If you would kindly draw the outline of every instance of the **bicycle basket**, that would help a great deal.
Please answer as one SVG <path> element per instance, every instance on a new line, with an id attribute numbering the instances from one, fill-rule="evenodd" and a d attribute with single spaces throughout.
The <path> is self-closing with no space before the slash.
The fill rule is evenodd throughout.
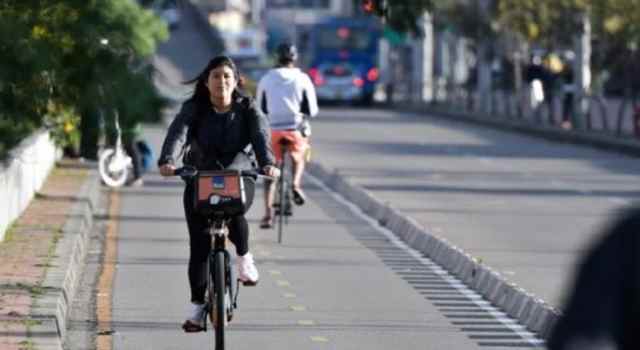
<path id="1" fill-rule="evenodd" d="M 233 216 L 245 213 L 248 208 L 244 184 L 238 170 L 223 170 L 221 171 L 204 171 L 199 174 L 195 186 L 195 208 L 197 212 L 206 215 L 216 215 Z"/>

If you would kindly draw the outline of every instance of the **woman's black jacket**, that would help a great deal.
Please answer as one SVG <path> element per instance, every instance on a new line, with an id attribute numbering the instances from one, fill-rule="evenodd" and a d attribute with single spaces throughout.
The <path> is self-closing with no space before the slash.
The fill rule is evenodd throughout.
<path id="1" fill-rule="evenodd" d="M 218 117 L 206 114 L 214 111 L 197 112 L 196 104 L 190 100 L 186 101 L 170 125 L 158 161 L 158 166 L 166 164 L 176 164 L 176 157 L 185 149 L 183 161 L 184 165 L 192 165 L 203 170 L 213 170 L 230 167 L 242 169 L 248 169 L 251 165 L 250 159 L 251 147 L 260 168 L 275 164 L 271 143 L 269 124 L 265 117 L 258 114 L 252 99 L 245 96 L 234 96 L 230 113 L 225 123 L 217 123 L 215 127 L 223 128 L 211 134 L 223 135 L 223 142 L 217 142 L 218 147 L 212 152 L 204 152 L 195 137 L 200 118 Z M 195 130 L 190 130 L 191 126 Z"/>

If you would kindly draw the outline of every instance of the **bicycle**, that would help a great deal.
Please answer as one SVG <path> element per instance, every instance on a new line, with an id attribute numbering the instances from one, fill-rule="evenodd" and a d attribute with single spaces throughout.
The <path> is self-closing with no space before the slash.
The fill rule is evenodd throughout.
<path id="1" fill-rule="evenodd" d="M 98 169 L 100 177 L 103 183 L 109 187 L 114 188 L 122 187 L 128 181 L 133 179 L 135 173 L 134 164 L 134 159 L 130 152 L 134 152 L 133 147 L 138 152 L 141 164 L 140 175 L 149 170 L 153 161 L 153 151 L 146 141 L 140 139 L 134 142 L 128 147 L 123 143 L 122 136 L 122 131 L 119 122 L 119 117 L 116 110 L 114 120 L 115 144 L 105 147 L 99 152 L 98 163 Z"/>
<path id="2" fill-rule="evenodd" d="M 239 293 L 240 280 L 235 278 L 235 273 L 232 267 L 230 254 L 226 247 L 227 224 L 230 218 L 248 210 L 248 196 L 253 196 L 253 190 L 248 195 L 245 190 L 245 180 L 251 178 L 253 182 L 259 178 L 274 179 L 269 176 L 259 174 L 255 171 L 234 170 L 200 171 L 192 167 L 186 166 L 175 170 L 174 174 L 181 177 L 186 181 L 194 181 L 195 189 L 195 196 L 193 204 L 197 211 L 208 216 L 211 224 L 209 232 L 212 242 L 207 274 L 207 284 L 205 299 L 205 311 L 203 315 L 203 331 L 207 332 L 207 316 L 215 332 L 215 350 L 225 350 L 225 326 L 232 320 L 234 311 L 237 307 L 237 301 Z M 250 285 L 247 281 L 243 285 Z"/>
<path id="3" fill-rule="evenodd" d="M 288 149 L 291 145 L 291 141 L 284 138 L 280 140 L 281 151 L 281 161 L 279 165 L 280 172 L 280 176 L 276 184 L 276 191 L 277 197 L 274 201 L 274 215 L 278 217 L 278 243 L 282 243 L 282 239 L 284 226 L 288 224 L 288 217 L 293 215 L 293 209 L 292 200 L 293 196 L 290 183 L 288 179 L 292 175 L 287 165 L 291 162 Z M 285 208 L 282 211 L 281 208 Z"/>

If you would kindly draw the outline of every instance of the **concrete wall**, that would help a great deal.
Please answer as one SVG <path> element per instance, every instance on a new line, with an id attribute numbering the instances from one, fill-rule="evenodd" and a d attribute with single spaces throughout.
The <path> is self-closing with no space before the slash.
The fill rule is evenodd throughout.
<path id="1" fill-rule="evenodd" d="M 48 132 L 42 131 L 36 133 L 24 140 L 14 149 L 10 153 L 8 160 L 0 165 L 0 241 L 3 241 L 7 230 L 13 221 L 20 216 L 36 193 L 42 186 L 55 162 L 60 157 L 60 153 L 56 148 Z"/>

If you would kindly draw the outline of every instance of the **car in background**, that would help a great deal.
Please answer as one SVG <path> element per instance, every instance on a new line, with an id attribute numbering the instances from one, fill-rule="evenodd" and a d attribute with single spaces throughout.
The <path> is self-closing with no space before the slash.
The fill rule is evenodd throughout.
<path id="1" fill-rule="evenodd" d="M 344 62 L 336 62 L 324 63 L 312 68 L 308 72 L 316 88 L 316 94 L 319 101 L 352 102 L 360 102 L 369 103 L 369 92 L 365 87 L 366 79 L 370 81 L 376 81 L 378 77 L 378 73 L 376 68 L 369 68 L 362 64 L 355 64 L 342 61 Z"/>

